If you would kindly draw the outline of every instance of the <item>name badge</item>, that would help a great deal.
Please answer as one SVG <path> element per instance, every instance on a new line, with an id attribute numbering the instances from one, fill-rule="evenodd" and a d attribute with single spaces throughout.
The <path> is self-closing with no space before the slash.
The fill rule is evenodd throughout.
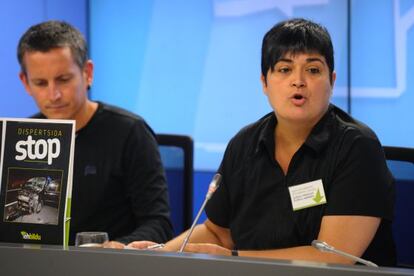
<path id="1" fill-rule="evenodd" d="M 327 203 L 327 201 L 324 190 L 322 180 L 317 180 L 289 187 L 289 192 L 294 212 L 295 211 L 315 206 L 325 204 Z"/>

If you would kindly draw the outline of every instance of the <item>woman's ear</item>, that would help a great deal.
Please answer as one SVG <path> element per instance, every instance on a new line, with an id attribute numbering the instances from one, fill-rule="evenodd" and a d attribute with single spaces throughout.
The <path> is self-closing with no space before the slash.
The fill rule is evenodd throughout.
<path id="1" fill-rule="evenodd" d="M 267 81 L 264 75 L 262 73 L 260 79 L 261 81 L 263 93 L 267 95 Z"/>

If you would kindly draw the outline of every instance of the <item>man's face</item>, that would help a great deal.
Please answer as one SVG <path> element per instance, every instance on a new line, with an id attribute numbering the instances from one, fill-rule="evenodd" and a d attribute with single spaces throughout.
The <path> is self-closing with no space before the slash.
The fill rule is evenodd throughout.
<path id="1" fill-rule="evenodd" d="M 66 47 L 61 47 L 45 52 L 38 51 L 25 53 L 23 59 L 26 70 L 26 74 L 20 72 L 20 78 L 24 85 L 26 90 L 34 99 L 41 112 L 49 119 L 78 119 L 86 105 L 87 99 L 87 87 L 91 84 L 93 75 L 93 65 L 90 60 L 85 64 L 84 68 L 80 68 L 74 60 L 70 48 Z"/>
<path id="2" fill-rule="evenodd" d="M 330 79 L 329 69 L 323 56 L 315 53 L 299 53 L 295 55 L 288 53 L 275 64 L 273 72 L 270 69 L 267 73 L 267 79 L 266 83 L 262 75 L 263 91 L 267 96 L 270 103 L 277 116 L 278 120 L 284 120 L 289 123 L 306 124 L 313 126 L 321 118 L 328 108 L 333 86 L 336 76 L 335 72 L 332 73 L 332 85 Z"/>

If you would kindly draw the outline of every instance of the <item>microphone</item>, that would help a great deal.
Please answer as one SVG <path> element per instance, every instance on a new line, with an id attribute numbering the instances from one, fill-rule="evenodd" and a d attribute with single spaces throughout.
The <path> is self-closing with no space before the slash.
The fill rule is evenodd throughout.
<path id="1" fill-rule="evenodd" d="M 184 240 L 178 252 L 183 252 L 184 249 L 187 244 L 199 218 L 205 207 L 205 206 L 209 200 L 220 184 L 222 178 L 221 174 L 217 173 L 218 174 L 215 174 L 212 180 L 209 185 L 209 188 L 204 201 L 197 214 L 189 230 L 186 235 Z"/>
<path id="2" fill-rule="evenodd" d="M 322 252 L 327 252 L 336 254 L 353 260 L 360 263 L 373 267 L 377 267 L 379 266 L 372 262 L 358 257 L 342 251 L 334 248 L 334 247 L 330 245 L 325 242 L 317 240 L 313 240 L 311 244 L 313 247 L 321 251 Z"/>

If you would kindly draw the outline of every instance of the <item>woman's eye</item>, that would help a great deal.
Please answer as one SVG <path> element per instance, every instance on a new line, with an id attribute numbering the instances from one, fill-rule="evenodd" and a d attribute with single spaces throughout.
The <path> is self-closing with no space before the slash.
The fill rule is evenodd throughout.
<path id="1" fill-rule="evenodd" d="M 290 71 L 290 69 L 286 67 L 281 67 L 283 68 L 279 68 L 278 71 L 278 72 L 282 73 L 286 73 Z"/>
<path id="2" fill-rule="evenodd" d="M 63 77 L 65 78 L 60 78 L 59 81 L 63 83 L 67 82 L 71 79 L 68 77 Z"/>
<path id="3" fill-rule="evenodd" d="M 321 72 L 320 71 L 319 68 L 309 68 L 308 71 L 313 74 L 317 74 Z"/>

